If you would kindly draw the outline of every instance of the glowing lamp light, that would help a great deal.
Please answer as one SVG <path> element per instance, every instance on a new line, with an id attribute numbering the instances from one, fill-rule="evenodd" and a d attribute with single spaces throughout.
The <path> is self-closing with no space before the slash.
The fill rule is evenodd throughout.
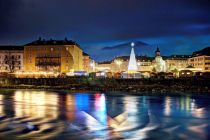
<path id="1" fill-rule="evenodd" d="M 135 43 L 133 42 L 131 42 L 131 47 L 134 47 L 135 45 Z"/>

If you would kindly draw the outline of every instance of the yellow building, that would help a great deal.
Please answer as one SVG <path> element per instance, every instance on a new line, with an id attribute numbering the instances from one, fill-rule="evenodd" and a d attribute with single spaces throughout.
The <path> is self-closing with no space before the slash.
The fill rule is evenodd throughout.
<path id="1" fill-rule="evenodd" d="M 189 59 L 188 60 L 189 65 L 194 66 L 192 67 L 197 68 L 201 69 L 201 72 L 210 72 L 210 56 L 204 55 L 200 55 L 202 56 L 195 56 Z"/>
<path id="2" fill-rule="evenodd" d="M 96 66 L 96 71 L 109 71 L 113 72 L 111 69 L 111 61 L 107 61 L 105 62 L 97 63 Z"/>
<path id="3" fill-rule="evenodd" d="M 55 72 L 64 73 L 83 70 L 83 52 L 82 50 L 77 43 L 67 40 L 68 39 L 62 40 L 50 40 L 44 41 L 46 40 L 38 39 L 40 40 L 35 41 L 24 46 L 24 71 L 31 72 Z"/>
<path id="4" fill-rule="evenodd" d="M 192 56 L 188 55 L 172 55 L 170 56 L 166 58 L 165 57 L 167 71 L 170 72 L 172 71 L 186 68 L 189 64 L 188 63 L 188 59 Z"/>
<path id="5" fill-rule="evenodd" d="M 199 51 L 193 52 L 192 57 L 193 58 L 188 59 L 188 61 L 189 65 L 190 65 L 197 69 L 200 69 L 201 72 L 210 72 L 210 47 L 207 47 Z"/>

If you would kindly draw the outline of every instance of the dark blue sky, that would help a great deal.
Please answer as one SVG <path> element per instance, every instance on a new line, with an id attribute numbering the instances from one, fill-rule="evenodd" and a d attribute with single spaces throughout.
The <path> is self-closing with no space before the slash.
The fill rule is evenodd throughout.
<path id="1" fill-rule="evenodd" d="M 210 0 L 0 0 L 0 45 L 19 45 L 27 43 L 37 39 L 40 37 L 47 39 L 63 39 L 66 37 L 74 40 L 78 42 L 84 50 L 97 60 L 107 60 L 113 57 L 121 55 L 128 55 L 130 52 L 128 43 L 132 41 L 136 41 L 136 53 L 139 54 L 153 56 L 157 44 L 159 46 L 163 55 L 178 54 L 190 54 L 194 51 L 210 46 Z"/>

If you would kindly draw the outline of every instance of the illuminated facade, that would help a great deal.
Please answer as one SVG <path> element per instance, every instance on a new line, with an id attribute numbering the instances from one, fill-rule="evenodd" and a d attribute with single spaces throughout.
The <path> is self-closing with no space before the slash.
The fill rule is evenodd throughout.
<path id="1" fill-rule="evenodd" d="M 15 72 L 23 70 L 23 50 L 24 50 L 23 46 L 0 46 L 0 72 Z"/>
<path id="2" fill-rule="evenodd" d="M 94 71 L 94 64 L 95 66 L 94 62 L 88 54 L 83 52 L 83 65 L 84 71 L 89 72 L 87 73 L 92 72 Z"/>
<path id="3" fill-rule="evenodd" d="M 189 65 L 190 65 L 195 68 L 200 69 L 201 72 L 210 72 L 210 47 L 207 47 L 199 51 L 193 52 L 192 59 L 191 57 L 188 61 Z"/>
<path id="4" fill-rule="evenodd" d="M 170 56 L 165 59 L 166 63 L 166 67 L 168 72 L 178 71 L 179 69 L 183 69 L 187 67 L 189 65 L 188 63 L 188 59 L 192 56 L 188 55 L 172 55 Z"/>
<path id="5" fill-rule="evenodd" d="M 65 73 L 73 71 L 79 71 L 83 70 L 83 52 L 82 50 L 77 43 L 67 40 L 68 39 L 62 40 L 49 40 L 47 41 L 40 39 L 36 41 L 35 41 L 24 46 L 24 70 L 27 71 L 34 72 L 41 71 Z"/>
<path id="6" fill-rule="evenodd" d="M 96 65 L 96 71 L 112 71 L 113 72 L 112 68 L 111 70 L 112 65 L 111 67 L 112 63 L 111 61 L 106 61 L 108 62 L 104 62 L 98 63 Z"/>
<path id="7" fill-rule="evenodd" d="M 201 69 L 201 72 L 210 72 L 210 56 L 202 55 L 200 56 L 194 56 L 188 60 L 189 65 L 193 66 L 195 68 Z"/>
<path id="8" fill-rule="evenodd" d="M 99 62 L 96 68 L 98 70 L 107 70 L 113 72 L 121 72 L 126 71 L 128 70 L 129 56 L 119 56 L 121 57 L 116 57 L 114 60 L 100 63 Z M 137 63 L 138 69 L 138 71 L 142 72 L 146 72 L 147 70 L 147 72 L 152 71 L 152 59 L 151 57 L 141 56 L 136 56 Z"/>
<path id="9" fill-rule="evenodd" d="M 138 69 L 137 71 L 142 72 L 170 72 L 179 71 L 179 69 L 183 69 L 187 67 L 189 65 L 188 60 L 188 59 L 192 57 L 189 55 L 177 55 L 165 56 L 161 57 L 160 54 L 160 50 L 158 49 L 155 53 L 156 57 L 140 56 L 136 56 L 136 58 Z M 117 57 L 111 61 L 103 62 L 98 64 L 97 66 L 97 70 L 105 70 L 113 72 L 123 72 L 127 71 L 129 63 L 129 56 L 119 56 L 121 57 Z"/>
<path id="10" fill-rule="evenodd" d="M 160 51 L 158 47 L 155 53 L 156 53 L 155 61 L 154 59 L 153 64 L 154 62 L 153 67 L 155 72 L 166 72 L 167 71 L 166 67 L 166 63 L 162 58 L 160 54 Z"/>

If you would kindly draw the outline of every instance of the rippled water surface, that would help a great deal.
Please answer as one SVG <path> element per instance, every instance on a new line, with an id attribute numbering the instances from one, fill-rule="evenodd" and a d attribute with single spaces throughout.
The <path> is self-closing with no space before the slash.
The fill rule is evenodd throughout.
<path id="1" fill-rule="evenodd" d="M 130 139 L 134 140 L 149 139 L 174 139 L 172 140 L 185 139 L 195 140 L 200 139 L 210 139 L 210 96 L 143 96 L 137 96 L 118 94 L 113 95 L 102 93 L 96 93 L 92 94 L 84 93 L 70 93 L 66 91 L 59 92 L 45 91 L 17 90 L 15 91 L 0 91 L 0 139 L 28 139 L 45 139 L 80 140 L 92 139 L 96 140 L 113 139 Z"/>

